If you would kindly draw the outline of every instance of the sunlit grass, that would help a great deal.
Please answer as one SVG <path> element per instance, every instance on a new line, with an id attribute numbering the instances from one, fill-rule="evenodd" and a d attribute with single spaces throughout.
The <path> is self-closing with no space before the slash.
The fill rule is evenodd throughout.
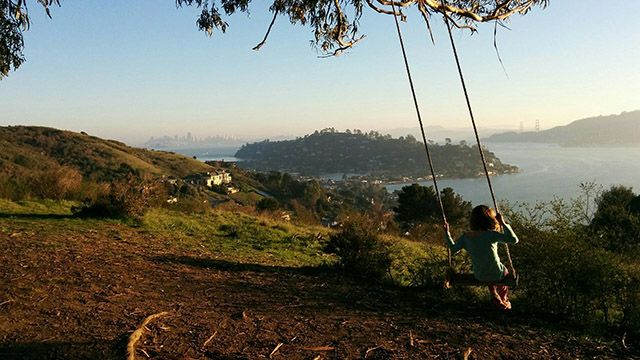
<path id="1" fill-rule="evenodd" d="M 187 214 L 155 208 L 144 217 L 143 225 L 148 231 L 170 234 L 177 241 L 195 243 L 206 248 L 217 258 L 245 263 L 256 263 L 269 265 L 292 266 L 316 266 L 334 262 L 333 257 L 326 255 L 322 250 L 329 231 L 321 227 L 294 225 L 283 222 L 279 222 L 268 218 L 227 211 L 218 211 L 202 214 Z"/>
<path id="2" fill-rule="evenodd" d="M 71 215 L 71 207 L 78 204 L 72 201 L 46 200 L 24 200 L 15 202 L 10 200 L 0 198 L 0 214 L 9 215 Z"/>

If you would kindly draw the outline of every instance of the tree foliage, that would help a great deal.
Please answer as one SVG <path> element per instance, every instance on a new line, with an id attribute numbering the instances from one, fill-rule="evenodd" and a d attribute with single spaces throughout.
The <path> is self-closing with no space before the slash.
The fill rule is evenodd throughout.
<path id="1" fill-rule="evenodd" d="M 411 136 L 401 139 L 395 139 L 388 135 L 383 135 L 375 131 L 367 133 L 357 130 L 350 133 L 336 131 L 330 127 L 294 140 L 276 141 L 264 141 L 245 145 L 235 153 L 235 157 L 244 159 L 241 166 L 262 171 L 276 170 L 316 176 L 335 173 L 364 174 L 391 179 L 400 179 L 405 176 L 416 177 L 425 176 L 428 172 L 427 164 L 423 144 Z M 483 168 L 476 146 L 452 144 L 442 145 L 432 144 L 430 150 L 436 174 L 445 177 L 473 177 L 483 175 Z M 495 154 L 485 149 L 485 156 L 493 173 L 509 173 L 518 170 L 515 166 L 503 164 Z"/>
<path id="2" fill-rule="evenodd" d="M 594 238 L 594 242 L 598 245 L 608 250 L 623 252 L 628 252 L 632 250 L 636 250 L 640 248 L 640 195 L 636 195 L 631 188 L 620 186 L 614 186 L 602 193 L 596 201 L 597 208 L 590 225 Z"/>
<path id="3" fill-rule="evenodd" d="M 416 10 L 425 21 L 430 29 L 429 21 L 433 15 L 441 14 L 457 27 L 475 30 L 476 23 L 489 22 L 501 22 L 507 20 L 514 14 L 525 14 L 535 6 L 547 7 L 549 0 L 416 0 L 400 1 L 378 0 L 274 0 L 268 10 L 274 15 L 264 38 L 253 50 L 259 49 L 265 43 L 277 16 L 286 17 L 291 23 L 311 27 L 314 38 L 313 43 L 322 54 L 336 55 L 352 46 L 364 38 L 359 29 L 359 21 L 366 7 L 380 14 L 397 15 L 402 19 L 406 18 L 405 12 L 410 9 Z M 23 33 L 28 29 L 30 24 L 27 4 L 37 2 L 26 0 L 0 0 L 0 79 L 19 67 L 24 61 L 23 50 L 24 46 Z M 200 8 L 201 12 L 196 21 L 197 27 L 211 36 L 215 30 L 225 32 L 229 25 L 224 18 L 236 13 L 249 13 L 252 0 L 176 0 L 176 7 L 190 6 Z M 53 5 L 60 5 L 59 0 L 37 0 L 44 8 L 48 16 L 52 17 L 49 8 Z"/>
<path id="4" fill-rule="evenodd" d="M 427 187 L 416 184 L 403 187 L 398 194 L 398 206 L 394 209 L 396 213 L 396 219 L 400 222 L 407 224 L 412 224 L 424 222 L 431 222 L 436 223 L 442 220 L 441 211 L 435 191 L 432 186 Z M 471 211 L 471 203 L 463 200 L 461 196 L 457 194 L 450 188 L 446 188 L 442 190 L 440 195 L 447 218 L 448 222 L 455 223 L 467 217 Z"/>

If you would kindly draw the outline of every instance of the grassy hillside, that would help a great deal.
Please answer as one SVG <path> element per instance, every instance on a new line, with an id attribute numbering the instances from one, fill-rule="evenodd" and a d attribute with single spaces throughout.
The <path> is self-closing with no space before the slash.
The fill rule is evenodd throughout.
<path id="1" fill-rule="evenodd" d="M 191 173 L 211 170 L 210 166 L 196 160 L 173 153 L 134 148 L 113 140 L 106 140 L 85 134 L 43 127 L 27 126 L 0 127 L 0 167 L 3 173 L 20 175 L 28 172 L 48 170 L 62 166 L 76 170 L 86 179 L 99 182 L 111 180 L 130 173 L 183 177 Z"/>

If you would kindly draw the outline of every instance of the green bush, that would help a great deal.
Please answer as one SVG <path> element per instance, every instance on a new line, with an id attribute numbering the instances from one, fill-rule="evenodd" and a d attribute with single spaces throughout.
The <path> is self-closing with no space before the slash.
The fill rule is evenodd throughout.
<path id="1" fill-rule="evenodd" d="M 626 329 L 640 329 L 640 269 L 636 259 L 630 260 L 625 255 L 594 245 L 593 233 L 586 224 L 582 204 L 557 200 L 546 203 L 540 203 L 528 208 L 521 208 L 519 212 L 504 210 L 521 242 L 511 248 L 515 264 L 521 277 L 518 293 L 518 300 L 523 307 L 531 311 L 558 316 L 585 325 L 615 327 L 622 327 Z M 636 330 L 629 333 L 638 336 L 640 331 Z"/>
<path id="2" fill-rule="evenodd" d="M 88 200 L 80 207 L 73 209 L 76 216 L 83 217 L 95 217 L 126 218 L 141 219 L 145 212 L 150 208 L 152 203 L 157 202 L 158 198 L 156 192 L 157 188 L 153 183 L 131 176 L 126 180 L 113 182 L 108 185 L 106 189 L 98 194 L 95 199 Z"/>
<path id="3" fill-rule="evenodd" d="M 256 209 L 263 211 L 273 211 L 279 208 L 279 204 L 277 200 L 273 198 L 265 197 L 258 201 L 256 205 Z"/>
<path id="4" fill-rule="evenodd" d="M 328 243 L 325 247 L 325 252 L 334 254 L 339 257 L 338 266 L 346 272 L 352 275 L 369 278 L 375 280 L 382 280 L 388 277 L 391 264 L 390 248 L 388 244 L 380 239 L 379 235 L 372 224 L 361 218 L 357 218 L 344 223 L 341 230 L 331 235 Z"/>

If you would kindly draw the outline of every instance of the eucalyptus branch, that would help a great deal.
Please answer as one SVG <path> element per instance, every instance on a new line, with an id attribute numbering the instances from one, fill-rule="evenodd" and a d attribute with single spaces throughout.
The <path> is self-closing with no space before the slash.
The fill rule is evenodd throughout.
<path id="1" fill-rule="evenodd" d="M 394 12 L 389 10 L 383 9 L 377 6 L 370 0 L 366 0 L 367 3 L 370 8 L 377 12 L 381 14 L 392 15 L 394 16 Z M 395 13 L 395 15 L 400 16 L 402 18 L 406 17 L 405 16 L 401 11 L 399 11 Z"/>
<path id="2" fill-rule="evenodd" d="M 265 44 L 274 24 L 278 13 L 275 9 L 274 14 L 269 26 L 261 42 L 254 47 L 253 46 L 252 50 L 257 51 Z"/>
<path id="3" fill-rule="evenodd" d="M 257 50 L 265 45 L 278 15 L 286 16 L 291 23 L 311 27 L 314 35 L 312 42 L 319 51 L 328 56 L 335 56 L 352 47 L 365 37 L 359 33 L 358 25 L 364 6 L 379 14 L 399 16 L 404 22 L 409 8 L 415 5 L 425 22 L 432 41 L 434 40 L 430 22 L 431 16 L 440 12 L 456 28 L 476 31 L 476 24 L 495 21 L 494 29 L 515 14 L 526 14 L 535 6 L 546 7 L 551 0 L 272 0 L 273 4 L 268 10 L 274 13 L 264 37 L 253 49 Z M 31 24 L 27 4 L 31 2 L 40 4 L 48 17 L 52 17 L 50 8 L 55 5 L 60 6 L 60 0 L 0 0 L 0 79 L 19 67 L 25 60 L 23 55 L 24 43 L 23 32 L 29 30 Z M 253 0 L 174 0 L 177 7 L 190 6 L 202 10 L 196 21 L 197 28 L 211 36 L 215 30 L 225 32 L 229 24 L 222 18 L 239 12 L 248 14 L 250 5 L 257 2 Z"/>
<path id="4" fill-rule="evenodd" d="M 419 2 L 418 3 L 418 8 L 424 20 L 427 27 L 432 44 L 436 45 L 435 44 L 435 42 L 433 32 L 430 23 L 429 14 L 427 9 L 424 4 L 425 3 Z"/>

